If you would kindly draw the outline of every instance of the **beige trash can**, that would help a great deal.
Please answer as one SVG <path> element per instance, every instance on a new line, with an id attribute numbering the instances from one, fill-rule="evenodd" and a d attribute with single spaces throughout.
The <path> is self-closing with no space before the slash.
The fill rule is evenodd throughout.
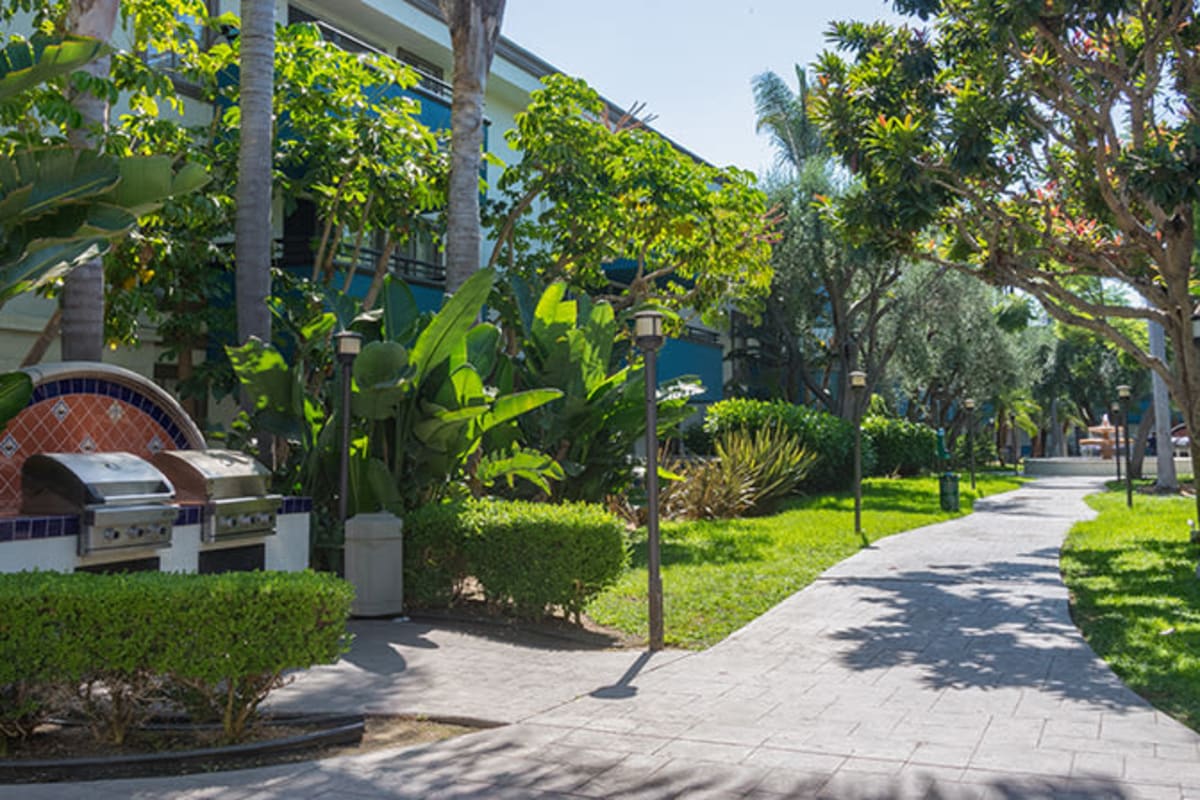
<path id="1" fill-rule="evenodd" d="M 355 588 L 357 594 L 350 610 L 354 616 L 369 617 L 396 616 L 403 614 L 403 574 L 402 519 L 388 512 L 357 515 L 347 520 L 345 534 L 345 577 Z"/>

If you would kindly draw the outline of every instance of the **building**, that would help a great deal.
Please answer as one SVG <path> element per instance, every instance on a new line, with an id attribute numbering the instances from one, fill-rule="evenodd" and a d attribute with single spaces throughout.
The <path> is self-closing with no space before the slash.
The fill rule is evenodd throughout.
<path id="1" fill-rule="evenodd" d="M 276 19 L 283 23 L 315 23 L 325 38 L 348 50 L 384 52 L 412 66 L 420 74 L 420 84 L 409 91 L 421 102 L 420 120 L 435 130 L 449 126 L 451 53 L 449 33 L 434 0 L 276 0 Z M 500 39 L 487 87 L 485 148 L 503 164 L 511 164 L 521 156 L 508 147 L 504 135 L 543 77 L 558 70 L 508 39 Z M 661 355 L 660 375 L 664 380 L 683 374 L 700 376 L 708 391 L 699 400 L 705 402 L 720 399 L 725 381 L 721 337 L 718 332 L 695 322 L 684 339 L 670 342 Z M 0 371 L 16 368 L 43 329 L 54 308 L 51 302 L 27 295 L 9 302 L 0 313 Z M 412 284 L 419 303 L 428 309 L 439 306 L 444 276 L 442 256 L 429 240 L 415 238 L 392 256 L 391 270 Z M 282 266 L 309 269 L 316 221 L 311 209 L 299 208 L 285 218 L 281 202 L 274 212 Z M 144 329 L 143 346 L 137 350 L 123 348 L 113 351 L 107 360 L 145 375 L 151 375 L 168 389 L 172 388 L 172 365 L 160 363 L 155 329 Z M 238 0 L 207 0 L 212 12 L 238 12 Z M 360 260 L 364 274 L 374 261 L 368 247 Z M 352 286 L 352 293 L 362 294 L 369 279 L 365 275 Z M 56 361 L 58 348 L 55 343 L 43 360 Z M 188 115 L 210 114 L 210 109 L 192 107 Z M 495 174 L 486 176 L 490 187 L 495 185 Z M 350 267 L 348 255 L 342 266 Z"/>

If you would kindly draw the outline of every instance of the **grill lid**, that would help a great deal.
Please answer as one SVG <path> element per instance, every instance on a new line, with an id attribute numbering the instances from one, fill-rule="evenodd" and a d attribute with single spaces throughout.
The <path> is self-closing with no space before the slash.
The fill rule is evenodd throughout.
<path id="1" fill-rule="evenodd" d="M 159 470 L 143 459 L 126 452 L 102 453 L 43 453 L 30 456 L 22 465 L 22 512 L 33 514 L 78 514 L 87 506 L 171 501 L 174 492 L 172 484 Z"/>
<path id="2" fill-rule="evenodd" d="M 153 457 L 153 464 L 173 482 L 181 500 L 203 501 L 261 496 L 268 494 L 270 471 L 254 459 L 238 451 L 215 449 L 203 450 L 181 450 L 161 451 Z"/>

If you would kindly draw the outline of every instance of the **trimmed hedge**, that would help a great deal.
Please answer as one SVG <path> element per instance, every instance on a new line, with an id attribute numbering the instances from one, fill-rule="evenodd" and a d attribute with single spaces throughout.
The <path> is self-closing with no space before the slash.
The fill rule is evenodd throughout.
<path id="1" fill-rule="evenodd" d="M 0 575 L 0 689 L 0 723 L 5 737 L 27 735 L 19 721 L 71 704 L 88 717 L 97 735 L 120 744 L 129 728 L 184 689 L 194 702 L 207 707 L 223 722 L 227 740 L 239 739 L 267 692 L 282 684 L 284 671 L 335 661 L 349 646 L 346 626 L 354 589 L 346 582 L 327 574 L 258 572 L 197 575 L 146 572 L 129 574 L 23 573 Z M 34 707 L 21 698 L 35 698 Z"/>
<path id="2" fill-rule="evenodd" d="M 871 474 L 884 475 L 900 474 L 904 476 L 915 475 L 925 470 L 934 469 L 937 451 L 937 433 L 929 426 L 900 419 L 874 415 L 863 420 L 863 435 L 870 438 L 875 454 L 875 467 Z"/>
<path id="3" fill-rule="evenodd" d="M 854 427 L 851 423 L 823 411 L 778 400 L 766 401 L 734 397 L 708 406 L 703 429 L 713 437 L 735 430 L 756 430 L 771 424 L 777 424 L 796 435 L 804 449 L 816 456 L 815 462 L 799 489 L 808 492 L 850 489 L 853 481 Z M 871 474 L 874 463 L 874 454 L 868 437 L 863 436 L 863 474 Z"/>
<path id="4" fill-rule="evenodd" d="M 598 506 L 581 503 L 555 505 L 520 501 L 470 500 L 460 503 L 421 508 L 405 517 L 405 600 L 413 606 L 438 606 L 455 600 L 464 578 L 475 577 L 488 601 L 509 606 L 519 615 L 540 615 L 549 607 L 559 607 L 577 618 L 590 598 L 614 582 L 626 565 L 627 555 L 623 524 L 612 515 Z"/>

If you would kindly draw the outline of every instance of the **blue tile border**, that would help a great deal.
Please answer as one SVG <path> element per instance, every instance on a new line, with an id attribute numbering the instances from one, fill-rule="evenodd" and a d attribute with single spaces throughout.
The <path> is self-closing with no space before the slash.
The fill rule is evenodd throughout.
<path id="1" fill-rule="evenodd" d="M 312 510 L 312 499 L 309 497 L 284 497 L 278 514 L 287 514 L 310 513 Z"/>
<path id="2" fill-rule="evenodd" d="M 145 413 L 159 425 L 177 449 L 190 449 L 190 445 L 184 433 L 174 421 L 170 413 L 157 404 L 149 397 L 125 385 L 104 379 L 94 378 L 65 378 L 45 382 L 35 388 L 29 406 L 45 400 L 69 394 L 97 394 L 114 397 Z"/>
<path id="3" fill-rule="evenodd" d="M 54 538 L 77 535 L 79 530 L 79 518 L 75 516 L 47 516 L 43 517 L 24 517 L 0 518 L 0 542 L 22 541 Z"/>
<path id="4" fill-rule="evenodd" d="M 203 507 L 199 505 L 185 505 L 180 507 L 179 511 L 173 525 L 179 526 L 200 524 L 203 516 Z"/>

